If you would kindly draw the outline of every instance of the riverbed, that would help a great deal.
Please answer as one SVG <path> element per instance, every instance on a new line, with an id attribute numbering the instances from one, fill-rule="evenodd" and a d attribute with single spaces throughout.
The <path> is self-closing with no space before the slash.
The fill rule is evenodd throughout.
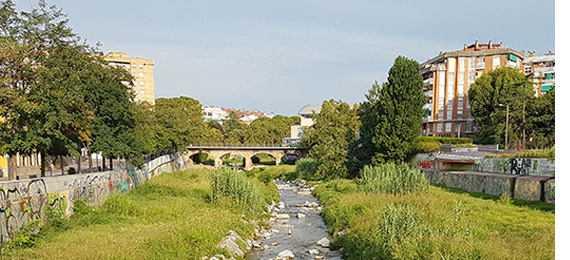
<path id="1" fill-rule="evenodd" d="M 284 259 L 278 256 L 287 250 L 294 255 L 294 259 L 323 259 L 340 260 L 341 250 L 330 251 L 328 247 L 328 242 L 333 240 L 328 236 L 327 227 L 319 212 L 321 208 L 317 199 L 311 195 L 311 190 L 294 183 L 277 180 L 275 181 L 280 193 L 281 205 L 277 204 L 272 210 L 273 217 L 270 220 L 271 228 L 262 234 L 263 239 L 256 241 L 262 249 L 254 249 L 249 255 L 247 259 L 253 260 Z"/>

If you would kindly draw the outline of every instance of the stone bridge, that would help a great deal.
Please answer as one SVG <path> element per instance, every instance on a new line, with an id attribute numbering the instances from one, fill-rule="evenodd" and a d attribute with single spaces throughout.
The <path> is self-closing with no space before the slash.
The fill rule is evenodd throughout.
<path id="1" fill-rule="evenodd" d="M 195 155 L 202 153 L 210 155 L 214 160 L 215 167 L 222 166 L 222 157 L 228 154 L 236 154 L 245 157 L 245 164 L 244 168 L 247 170 L 253 168 L 252 156 L 253 157 L 258 154 L 268 154 L 274 158 L 275 158 L 277 166 L 280 163 L 282 158 L 286 155 L 294 155 L 300 158 L 305 157 L 308 149 L 301 147 L 291 147 L 280 144 L 190 144 L 187 149 L 187 154 L 191 161 Z"/>

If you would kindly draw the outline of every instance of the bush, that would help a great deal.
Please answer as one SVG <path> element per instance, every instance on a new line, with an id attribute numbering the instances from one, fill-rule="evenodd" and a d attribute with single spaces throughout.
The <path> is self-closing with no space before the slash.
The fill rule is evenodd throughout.
<path id="1" fill-rule="evenodd" d="M 263 212 L 265 207 L 264 199 L 261 191 L 252 180 L 249 179 L 243 171 L 227 168 L 222 168 L 211 171 L 209 176 L 210 184 L 210 190 L 209 197 L 212 202 L 227 200 L 234 202 L 250 211 L 257 213 Z"/>
<path id="2" fill-rule="evenodd" d="M 539 149 L 525 150 L 518 152 L 514 153 L 496 154 L 497 155 L 487 154 L 486 157 L 489 158 L 547 158 L 553 161 L 554 161 L 554 147 L 553 147 L 549 149 Z"/>
<path id="3" fill-rule="evenodd" d="M 416 144 L 416 153 L 429 153 L 436 152 L 440 151 L 440 145 L 442 145 L 438 142 L 432 141 L 423 141 Z"/>
<path id="4" fill-rule="evenodd" d="M 477 148 L 477 145 L 473 144 L 470 144 L 467 143 L 463 144 L 453 144 L 452 147 L 455 148 Z"/>
<path id="5" fill-rule="evenodd" d="M 67 170 L 67 174 L 75 174 L 76 172 L 75 168 L 74 167 L 71 167 Z"/>
<path id="6" fill-rule="evenodd" d="M 321 162 L 315 159 L 309 158 L 304 158 L 297 161 L 295 171 L 298 179 L 299 178 L 310 180 L 315 179 L 315 176 L 317 172 L 318 168 L 321 164 Z"/>
<path id="7" fill-rule="evenodd" d="M 473 140 L 471 138 L 467 138 L 447 137 L 427 136 L 422 136 L 424 137 L 419 137 L 415 140 L 418 142 L 438 142 L 441 144 L 472 144 Z"/>
<path id="8" fill-rule="evenodd" d="M 385 193 L 396 194 L 405 194 L 414 192 L 427 190 L 429 186 L 428 180 L 421 174 L 419 170 L 409 168 L 409 166 L 405 164 L 398 165 L 391 163 L 374 167 L 370 166 L 365 166 L 361 171 L 361 180 L 360 180 L 362 189 L 367 192 Z"/>

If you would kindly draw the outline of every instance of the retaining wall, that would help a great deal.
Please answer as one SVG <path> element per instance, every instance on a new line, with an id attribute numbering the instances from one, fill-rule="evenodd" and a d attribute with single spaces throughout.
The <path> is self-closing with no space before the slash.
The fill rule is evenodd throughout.
<path id="1" fill-rule="evenodd" d="M 545 158 L 481 158 L 477 164 L 477 170 L 484 172 L 491 172 L 509 174 L 523 175 L 540 176 L 551 177 L 555 176 L 555 163 Z"/>
<path id="2" fill-rule="evenodd" d="M 61 213 L 65 216 L 73 215 L 73 204 L 75 200 L 80 199 L 93 206 L 102 204 L 109 195 L 126 192 L 152 178 L 166 172 L 171 172 L 185 168 L 189 162 L 187 156 L 178 154 L 170 154 L 159 157 L 148 163 L 141 169 L 133 169 L 87 174 L 68 175 L 27 180 L 11 181 L 0 182 L 0 242 L 8 240 L 26 224 L 32 221 L 44 218 L 48 207 Z"/>
<path id="3" fill-rule="evenodd" d="M 462 189 L 471 192 L 480 192 L 495 195 L 506 195 L 518 199 L 540 201 L 540 200 L 551 203 L 555 203 L 554 194 L 555 178 L 536 176 L 522 176 L 491 173 L 486 173 L 471 171 L 449 171 L 433 169 L 422 169 L 421 171 L 431 184 L 435 185 Z"/>

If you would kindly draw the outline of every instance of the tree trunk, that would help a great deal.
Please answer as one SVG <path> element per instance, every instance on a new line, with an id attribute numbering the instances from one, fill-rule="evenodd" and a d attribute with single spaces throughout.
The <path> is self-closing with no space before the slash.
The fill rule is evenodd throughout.
<path id="1" fill-rule="evenodd" d="M 105 171 L 106 169 L 106 165 L 105 158 L 106 157 L 102 156 L 102 171 Z"/>
<path id="2" fill-rule="evenodd" d="M 14 159 L 12 155 L 9 155 L 8 158 L 8 180 L 13 180 L 15 179 L 14 175 L 15 171 L 14 166 Z"/>
<path id="3" fill-rule="evenodd" d="M 49 166 L 50 176 L 53 176 L 53 160 L 50 154 L 48 157 L 49 162 Z"/>
<path id="4" fill-rule="evenodd" d="M 45 175 L 46 169 L 46 156 L 45 152 L 40 152 L 41 160 L 40 164 L 41 174 L 40 176 L 42 177 L 46 177 L 46 173 Z"/>
<path id="5" fill-rule="evenodd" d="M 63 156 L 60 155 L 59 158 L 60 156 L 60 164 L 61 170 L 61 174 L 64 175 L 64 167 Z"/>
<path id="6" fill-rule="evenodd" d="M 113 160 L 112 155 L 110 158 L 109 156 L 109 162 L 111 172 L 113 169 Z"/>
<path id="7" fill-rule="evenodd" d="M 91 152 L 89 143 L 87 143 L 87 148 L 88 158 L 88 162 L 89 172 L 92 173 L 93 173 L 93 172 L 92 165 L 93 167 L 92 160 L 92 154 Z"/>

